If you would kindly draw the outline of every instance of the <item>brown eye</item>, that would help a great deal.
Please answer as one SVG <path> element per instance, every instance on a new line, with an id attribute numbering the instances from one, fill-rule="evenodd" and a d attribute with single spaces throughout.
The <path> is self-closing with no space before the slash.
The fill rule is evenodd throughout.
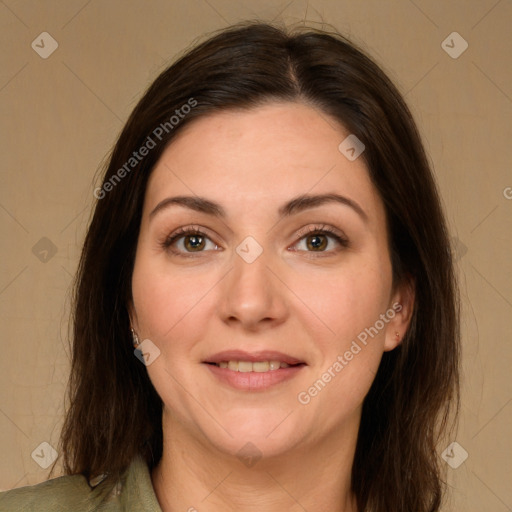
<path id="1" fill-rule="evenodd" d="M 333 254 L 340 250 L 341 248 L 350 246 L 349 245 L 348 239 L 335 232 L 329 226 L 308 228 L 306 231 L 302 230 L 297 235 L 299 238 L 295 245 L 295 250 L 304 252 L 315 253 L 326 253 L 325 255 Z"/>
<path id="2" fill-rule="evenodd" d="M 307 242 L 306 243 L 307 247 L 313 251 L 324 251 L 327 245 L 327 239 L 326 235 L 322 234 L 313 234 L 315 235 L 310 235 L 306 238 Z"/>
<path id="3" fill-rule="evenodd" d="M 203 236 L 195 234 L 191 235 L 187 235 L 183 237 L 184 241 L 184 247 L 191 252 L 195 252 L 200 251 L 205 247 L 205 240 Z"/>
<path id="4" fill-rule="evenodd" d="M 219 247 L 203 232 L 196 227 L 189 227 L 181 228 L 172 234 L 163 241 L 162 247 L 167 250 L 178 255 L 188 256 L 194 253 L 198 254 L 212 250 L 219 250 Z"/>

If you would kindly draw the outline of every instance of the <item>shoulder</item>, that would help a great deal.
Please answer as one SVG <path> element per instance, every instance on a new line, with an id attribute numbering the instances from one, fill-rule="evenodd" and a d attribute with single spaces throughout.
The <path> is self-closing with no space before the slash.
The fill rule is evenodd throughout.
<path id="1" fill-rule="evenodd" d="M 153 490 L 147 465 L 139 458 L 135 459 L 117 484 L 107 484 L 105 480 L 92 488 L 83 475 L 62 476 L 36 485 L 23 487 L 0 493 L 0 512 L 85 512 L 100 511 L 104 512 L 139 511 L 148 511 L 161 512 Z"/>
<path id="2" fill-rule="evenodd" d="M 95 503 L 92 499 L 92 490 L 84 476 L 80 475 L 75 475 L 71 476 L 65 476 L 46 481 L 36 485 L 23 487 L 0 493 L 0 512 L 6 512 L 17 511 L 21 512 L 38 511 L 61 511 L 68 510 L 85 511 L 94 510 Z"/>

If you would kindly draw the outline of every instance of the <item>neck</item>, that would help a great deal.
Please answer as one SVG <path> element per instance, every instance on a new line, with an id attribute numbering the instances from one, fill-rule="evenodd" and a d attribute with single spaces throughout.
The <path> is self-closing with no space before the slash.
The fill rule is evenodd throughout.
<path id="1" fill-rule="evenodd" d="M 293 512 L 318 512 L 328 510 L 335 512 L 357 512 L 354 495 L 351 491 L 351 471 L 357 437 L 358 424 L 350 424 L 342 431 L 334 432 L 322 441 L 308 444 L 304 443 L 287 453 L 268 457 L 242 459 L 235 454 L 231 455 L 221 452 L 199 435 L 195 436 L 181 424 L 164 414 L 164 447 L 162 457 L 152 474 L 153 487 L 163 512 L 187 511 L 192 512 L 224 512 L 228 511 L 239 512 L 281 512 L 285 510 Z"/>

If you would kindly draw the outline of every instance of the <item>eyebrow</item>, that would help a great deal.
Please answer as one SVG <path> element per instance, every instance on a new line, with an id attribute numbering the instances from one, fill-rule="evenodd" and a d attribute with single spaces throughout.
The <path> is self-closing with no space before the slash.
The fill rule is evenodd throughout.
<path id="1" fill-rule="evenodd" d="M 281 218 L 290 216 L 301 212 L 305 210 L 331 203 L 337 203 L 349 207 L 353 210 L 366 222 L 368 221 L 368 216 L 358 203 L 347 197 L 334 193 L 312 195 L 304 194 L 292 199 L 283 205 L 278 209 L 278 213 Z M 226 213 L 221 205 L 205 198 L 197 196 L 177 196 L 166 198 L 159 202 L 149 215 L 150 219 L 159 212 L 173 205 L 177 205 L 188 208 L 192 210 L 214 216 L 223 219 L 227 217 Z"/>

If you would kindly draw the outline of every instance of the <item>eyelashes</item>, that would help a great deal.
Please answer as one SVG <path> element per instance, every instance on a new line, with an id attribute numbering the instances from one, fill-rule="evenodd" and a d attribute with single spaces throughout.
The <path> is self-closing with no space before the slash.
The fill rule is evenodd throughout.
<path id="1" fill-rule="evenodd" d="M 350 246 L 348 238 L 338 230 L 328 225 L 315 225 L 303 228 L 295 233 L 296 242 L 291 247 L 296 247 L 300 242 L 305 242 L 306 249 L 291 249 L 297 252 L 305 252 L 320 256 L 328 256 Z M 162 248 L 179 256 L 188 257 L 194 257 L 213 250 L 223 250 L 198 226 L 186 226 L 176 230 L 170 235 L 163 240 L 160 244 Z M 335 242 L 338 247 L 334 249 L 325 249 L 331 245 L 329 239 Z M 208 245 L 213 248 L 207 249 Z M 181 250 L 178 246 L 182 246 Z"/>
<path id="2" fill-rule="evenodd" d="M 327 225 L 323 225 L 319 226 L 310 226 L 304 229 L 299 230 L 295 235 L 298 239 L 295 245 L 303 240 L 307 240 L 311 237 L 322 237 L 334 239 L 341 247 L 345 248 L 349 247 L 349 241 L 347 237 L 340 232 L 334 228 Z M 307 251 L 310 252 L 333 252 L 329 251 L 319 250 L 321 251 Z M 312 247 L 318 248 L 318 246 L 314 245 Z"/>
<path id="3" fill-rule="evenodd" d="M 179 239 L 184 239 L 188 238 L 194 240 L 193 244 L 198 244 L 195 249 L 205 247 L 205 239 L 211 241 L 207 234 L 198 227 L 194 226 L 189 226 L 180 228 L 166 238 L 162 244 L 163 249 L 171 250 L 176 253 L 181 253 L 181 251 L 177 250 L 173 247 Z M 193 251 L 189 251 L 190 253 L 205 252 L 195 250 Z M 215 249 L 219 247 L 214 243 Z"/>

